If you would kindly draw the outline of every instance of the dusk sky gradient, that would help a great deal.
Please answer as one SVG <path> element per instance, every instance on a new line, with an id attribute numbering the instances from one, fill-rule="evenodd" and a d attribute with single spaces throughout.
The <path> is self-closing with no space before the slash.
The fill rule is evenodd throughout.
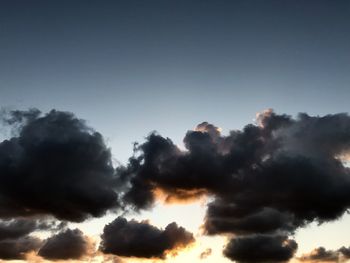
<path id="1" fill-rule="evenodd" d="M 337 0 L 143 0 L 92 1 L 88 0 L 1 0 L 0 5 L 0 106 L 6 110 L 37 108 L 45 113 L 53 109 L 72 112 L 103 135 L 112 152 L 114 165 L 126 164 L 132 154 L 134 141 L 144 142 L 147 135 L 153 130 L 170 139 L 182 149 L 186 131 L 194 129 L 197 124 L 207 121 L 221 128 L 224 135 L 255 121 L 256 113 L 272 107 L 276 113 L 295 116 L 300 112 L 305 112 L 312 116 L 349 112 L 350 86 L 350 1 Z M 334 249 L 350 245 L 350 216 L 346 214 L 342 220 L 318 226 L 314 224 L 296 232 L 296 240 L 299 244 L 298 255 L 309 252 L 318 246 Z M 127 218 L 150 219 L 153 224 L 162 229 L 174 221 L 197 235 L 205 213 L 205 199 L 199 202 L 183 205 L 160 205 L 153 209 Z M 223 237 L 199 237 L 200 245 L 164 262 L 232 262 L 222 255 Z M 100 235 L 104 225 L 113 221 L 117 215 L 108 216 L 75 225 L 88 235 L 96 236 Z M 198 255 L 211 246 L 213 253 L 201 261 Z M 1 139 L 9 135 L 4 130 Z M 124 262 L 142 262 L 136 260 Z"/>

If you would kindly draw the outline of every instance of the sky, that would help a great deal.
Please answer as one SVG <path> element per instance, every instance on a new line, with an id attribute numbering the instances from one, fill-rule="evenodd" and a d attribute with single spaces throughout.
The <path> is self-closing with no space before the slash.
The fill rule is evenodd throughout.
<path id="1" fill-rule="evenodd" d="M 202 233 L 209 204 L 223 198 L 225 207 L 233 202 L 215 182 L 222 178 L 214 172 L 216 180 L 208 176 L 208 185 L 199 178 L 196 185 L 177 184 L 183 168 L 160 163 L 174 178 L 167 180 L 146 165 L 153 157 L 146 149 L 158 150 L 172 160 L 181 161 L 181 155 L 189 152 L 199 159 L 195 145 L 207 145 L 197 133 L 210 136 L 220 154 L 224 138 L 232 139 L 236 148 L 239 143 L 230 132 L 239 130 L 250 139 L 241 146 L 244 153 L 249 147 L 252 134 L 242 128 L 252 123 L 262 131 L 271 131 L 272 137 L 264 138 L 265 143 L 280 137 L 286 141 L 280 151 L 269 148 L 261 160 L 285 152 L 305 156 L 324 167 L 321 178 L 302 184 L 322 202 L 321 183 L 328 182 L 327 172 L 340 174 L 338 185 L 348 186 L 346 163 L 335 172 L 331 164 L 338 153 L 346 155 L 349 145 L 349 117 L 336 114 L 349 112 L 350 87 L 350 2 L 339 0 L 226 0 L 159 0 L 135 1 L 3 0 L 0 4 L 0 104 L 3 114 L 15 118 L 1 125 L 0 161 L 0 180 L 4 180 L 4 187 L 0 187 L 0 204 L 5 208 L 0 213 L 4 226 L 11 227 L 6 220 L 13 218 L 13 228 L 18 229 L 20 223 L 38 230 L 34 234 L 46 240 L 29 240 L 41 244 L 26 251 L 25 261 L 51 260 L 48 236 L 66 234 L 50 240 L 65 240 L 73 237 L 86 245 L 75 249 L 85 251 L 87 244 L 98 247 L 102 237 L 105 243 L 122 243 L 120 229 L 111 227 L 125 222 L 119 216 L 127 218 L 127 235 L 136 229 L 144 229 L 161 239 L 168 224 L 177 222 L 178 240 L 169 239 L 167 251 L 179 249 L 178 255 L 156 254 L 162 258 L 145 261 L 184 262 L 241 262 L 237 257 L 223 251 L 232 235 L 241 236 L 236 231 L 217 231 L 213 236 Z M 318 247 L 325 247 L 328 260 L 345 253 L 336 250 L 350 245 L 350 216 L 345 212 L 350 206 L 345 200 L 338 213 L 327 216 L 321 212 L 323 206 L 312 202 L 306 215 L 293 207 L 280 207 L 269 200 L 263 208 L 285 210 L 295 217 L 291 229 L 277 229 L 279 234 L 287 235 L 289 239 L 282 240 L 295 256 L 291 261 Z M 205 189 L 205 194 L 194 194 L 194 199 L 166 204 L 160 198 L 138 200 L 133 194 L 147 192 L 149 180 L 168 195 L 183 187 L 187 191 Z M 140 257 L 126 257 L 105 245 L 98 256 L 87 253 L 71 257 L 75 260 L 113 260 L 112 254 L 126 262 L 144 262 Z M 134 160 L 141 168 L 133 167 L 128 159 L 133 156 L 134 142 L 139 142 L 142 160 Z M 31 142 L 57 143 L 45 150 L 32 148 Z M 163 152 L 152 139 L 161 141 L 176 152 Z M 9 148 L 4 140 L 11 138 L 24 138 Z M 0 224 L 0 258 L 2 245 L 20 241 L 9 239 L 2 240 Z M 43 215 L 51 216 L 50 227 L 40 221 Z M 20 156 L 18 146 L 31 154 L 34 158 Z M 54 147 L 63 142 L 70 154 L 62 155 L 63 149 Z M 23 179 L 23 185 L 17 187 L 11 178 Z M 284 118 L 287 124 L 265 125 Z M 85 127 L 91 127 L 102 135 L 102 140 Z M 14 172 L 7 163 L 23 165 Z M 60 181 L 61 175 L 52 168 L 57 167 L 68 179 Z M 316 119 L 297 117 L 301 111 Z M 121 172 L 111 171 L 111 166 L 126 168 Z M 68 222 L 66 226 L 52 226 L 56 221 Z M 116 183 L 108 177 L 126 176 Z M 337 202 L 342 198 L 333 194 L 329 201 Z M 135 176 L 146 189 L 129 179 Z M 194 167 L 206 178 L 207 172 Z M 298 243 L 297 252 L 294 248 L 291 239 Z M 20 236 L 22 244 L 25 237 L 28 245 L 28 235 Z M 34 108 L 40 110 L 42 114 L 27 110 Z M 299 138 L 290 134 L 300 130 Z M 131 237 L 128 246 L 136 247 Z M 162 141 L 168 137 L 172 140 L 172 144 Z M 152 202 L 151 208 L 140 201 Z M 155 130 L 158 136 L 147 138 Z M 38 179 L 26 179 L 39 173 Z M 44 189 L 50 180 L 56 183 Z M 257 193 L 261 190 L 254 187 L 249 190 Z M 200 259 L 199 255 L 205 251 L 209 252 Z M 182 182 L 192 181 L 185 176 Z M 323 207 L 334 207 L 326 202 Z M 271 238 L 275 233 L 261 237 Z M 309 257 L 303 260 L 321 260 Z M 304 196 L 308 202 L 313 197 Z M 315 212 L 311 207 L 321 207 Z M 32 184 L 32 191 L 25 187 Z M 113 221 L 110 228 L 104 226 Z M 329 118 L 320 117 L 331 114 Z M 306 201 L 301 197 L 298 202 Z"/>

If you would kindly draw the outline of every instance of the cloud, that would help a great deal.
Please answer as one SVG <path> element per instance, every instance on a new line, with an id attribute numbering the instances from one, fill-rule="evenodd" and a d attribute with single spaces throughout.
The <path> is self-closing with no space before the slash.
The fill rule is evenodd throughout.
<path id="1" fill-rule="evenodd" d="M 340 252 L 345 259 L 350 259 L 350 247 L 343 247 L 345 246 L 342 247 L 337 251 Z"/>
<path id="2" fill-rule="evenodd" d="M 230 259 L 239 262 L 285 262 L 292 258 L 297 249 L 297 243 L 293 240 L 287 238 L 287 236 L 279 236 L 257 235 L 253 236 L 234 238 L 228 243 L 224 250 L 224 255 Z"/>
<path id="3" fill-rule="evenodd" d="M 29 234 L 35 231 L 54 230 L 61 229 L 66 225 L 63 223 L 59 223 L 56 221 L 44 219 L 32 219 L 18 218 L 20 219 L 15 219 L 0 221 L 0 240 L 9 239 L 15 239 Z"/>
<path id="4" fill-rule="evenodd" d="M 27 253 L 38 250 L 42 243 L 42 241 L 38 238 L 30 236 L 19 237 L 21 238 L 12 239 L 8 239 L 0 240 L 0 259 L 8 260 L 21 259 L 25 259 Z"/>
<path id="5" fill-rule="evenodd" d="M 123 259 L 119 257 L 114 255 L 110 255 L 104 254 L 103 257 L 103 262 L 112 263 L 126 263 Z"/>
<path id="6" fill-rule="evenodd" d="M 123 198 L 125 203 L 129 204 L 138 209 L 146 209 L 151 207 L 155 200 L 154 192 L 159 187 L 173 199 L 184 199 L 187 191 L 189 193 L 188 197 L 193 198 L 195 193 L 202 195 L 207 192 L 201 189 L 211 189 L 217 187 L 221 187 L 222 182 L 219 180 L 228 180 L 227 175 L 223 175 L 222 178 L 212 177 L 215 172 L 219 177 L 223 174 L 216 172 L 223 169 L 223 164 L 221 160 L 217 160 L 215 152 L 211 147 L 213 145 L 208 134 L 200 132 L 196 132 L 187 135 L 188 146 L 195 154 L 181 152 L 173 142 L 169 139 L 153 133 L 147 137 L 147 142 L 141 145 L 136 148 L 140 155 L 132 157 L 127 167 L 119 167 L 118 174 L 121 180 L 128 182 L 131 186 Z"/>
<path id="7" fill-rule="evenodd" d="M 110 210 L 138 210 L 151 208 L 160 196 L 168 202 L 181 202 L 207 196 L 212 197 L 205 216 L 204 229 L 207 235 L 226 234 L 235 237 L 226 246 L 225 255 L 234 260 L 251 244 L 256 244 L 256 261 L 265 261 L 271 251 L 277 251 L 275 255 L 293 256 L 297 246 L 294 241 L 288 239 L 297 229 L 315 221 L 319 223 L 336 220 L 350 208 L 350 170 L 343 162 L 343 157 L 350 154 L 350 117 L 346 114 L 337 114 L 322 116 L 312 116 L 302 113 L 295 118 L 268 110 L 257 115 L 255 124 L 248 124 L 241 130 L 230 131 L 228 135 L 221 135 L 221 129 L 205 121 L 186 133 L 183 140 L 186 150 L 181 150 L 171 140 L 154 132 L 149 135 L 144 143 L 135 145 L 135 151 L 126 166 L 113 167 L 110 149 L 105 145 L 102 135 L 87 126 L 83 120 L 77 118 L 71 113 L 53 110 L 46 114 L 34 109 L 26 111 L 13 111 L 2 114 L 2 122 L 12 128 L 12 136 L 0 143 L 0 218 L 14 220 L 0 221 L 0 237 L 5 247 L 10 243 L 27 244 L 31 233 L 41 228 L 54 229 L 53 225 L 45 226 L 44 221 L 20 221 L 25 217 L 43 217 L 52 216 L 63 220 L 80 222 L 90 217 L 100 217 Z M 164 258 L 170 250 L 185 246 L 194 241 L 192 234 L 173 223 L 161 230 L 145 222 L 127 221 L 121 217 L 105 227 L 100 248 L 103 252 L 123 256 Z M 58 244 L 58 237 L 68 235 L 68 230 L 50 238 Z M 345 247 L 336 252 L 344 258 L 349 253 Z M 266 247 L 258 247 L 264 240 Z M 270 260 L 282 261 L 282 257 Z M 129 237 L 124 237 L 126 232 L 131 233 Z"/>
<path id="8" fill-rule="evenodd" d="M 0 222 L 0 259 L 8 260 L 15 259 L 25 259 L 28 252 L 36 251 L 41 247 L 42 241 L 38 238 L 29 235 L 34 232 L 41 231 L 54 231 L 63 227 L 65 225 L 52 220 L 38 219 L 27 219 L 21 218 L 19 219 L 13 219 Z"/>
<path id="9" fill-rule="evenodd" d="M 194 242 L 194 238 L 192 234 L 176 224 L 177 223 L 171 223 L 163 230 L 149 224 L 148 222 L 144 221 L 139 222 L 134 220 L 128 221 L 122 217 L 118 217 L 112 222 L 106 225 L 101 236 L 102 241 L 100 245 L 100 249 L 103 253 L 116 255 L 126 257 L 151 258 L 159 258 L 164 259 L 167 253 L 175 250 L 183 248 Z"/>
<path id="10" fill-rule="evenodd" d="M 272 208 L 258 208 L 255 210 L 238 206 L 226 202 L 218 199 L 208 205 L 208 209 L 204 224 L 206 233 L 210 235 L 221 233 L 234 233 L 238 235 L 244 235 L 260 233 L 272 233 L 277 231 L 291 231 L 295 229 L 297 224 L 293 218 L 292 214 L 284 213 Z"/>
<path id="11" fill-rule="evenodd" d="M 115 181 L 110 152 L 103 140 L 102 135 L 87 126 L 84 121 L 77 118 L 71 113 L 53 110 L 46 114 L 41 114 L 37 109 L 27 111 L 12 111 L 3 116 L 3 121 L 12 126 L 14 136 L 0 143 L 0 217 L 7 218 L 19 216 L 42 215 L 52 215 L 60 219 L 80 222 L 89 217 L 100 217 L 109 209 L 114 209 L 118 207 L 118 196 L 114 187 Z"/>
<path id="12" fill-rule="evenodd" d="M 211 255 L 212 253 L 212 249 L 210 248 L 208 248 L 204 250 L 199 256 L 200 259 L 205 259 Z"/>
<path id="13" fill-rule="evenodd" d="M 171 140 L 156 133 L 151 133 L 144 143 L 136 145 L 134 154 L 125 167 L 118 167 L 117 172 L 121 184 L 126 185 L 126 191 L 122 198 L 124 204 L 132 209 L 148 209 L 154 204 L 159 190 L 169 196 L 167 199 L 172 201 L 197 198 L 206 195 L 212 196 L 213 200 L 208 206 L 204 226 L 206 233 L 211 235 L 228 233 L 247 238 L 263 236 L 288 236 L 293 234 L 297 228 L 302 227 L 314 221 L 321 223 L 338 219 L 350 206 L 350 170 L 342 161 L 340 157 L 349 154 L 350 146 L 350 117 L 345 113 L 322 116 L 310 116 L 305 113 L 299 114 L 297 118 L 267 110 L 257 116 L 257 124 L 247 124 L 242 130 L 233 130 L 227 135 L 222 135 L 219 128 L 206 122 L 199 124 L 195 130 L 187 132 L 183 140 L 186 150 L 179 149 Z M 275 239 L 264 239 L 272 242 L 272 247 L 276 247 Z"/>
<path id="14" fill-rule="evenodd" d="M 77 229 L 74 230 L 66 229 L 67 224 L 63 222 L 59 222 L 55 220 L 42 218 L 18 218 L 0 222 L 0 259 L 8 260 L 15 259 L 28 259 L 29 253 L 39 255 L 46 259 L 53 260 L 79 259 L 85 255 L 93 249 L 92 244 L 87 237 L 85 237 L 81 231 Z M 42 241 L 40 238 L 33 236 L 33 234 L 43 231 L 54 233 L 58 231 L 62 231 Z"/>
<path id="15" fill-rule="evenodd" d="M 319 247 L 307 254 L 303 254 L 302 256 L 298 258 L 300 261 L 313 262 L 344 262 L 350 259 L 350 248 L 346 248 L 344 246 L 337 250 L 327 250 L 323 247 Z"/>
<path id="16" fill-rule="evenodd" d="M 301 261 L 305 261 L 324 262 L 338 262 L 339 260 L 339 253 L 336 251 L 331 250 L 327 250 L 323 247 L 319 247 L 315 249 L 310 253 L 309 254 L 305 254 L 301 257 L 298 259 Z"/>
<path id="17" fill-rule="evenodd" d="M 44 241 L 43 246 L 39 249 L 38 255 L 46 259 L 53 260 L 58 260 L 79 259 L 88 254 L 91 245 L 88 240 L 79 229 L 70 230 L 72 229 L 68 229 L 50 237 Z"/>

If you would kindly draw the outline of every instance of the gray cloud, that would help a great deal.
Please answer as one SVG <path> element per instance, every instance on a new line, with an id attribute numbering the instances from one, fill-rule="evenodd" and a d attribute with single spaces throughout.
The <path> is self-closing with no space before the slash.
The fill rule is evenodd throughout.
<path id="1" fill-rule="evenodd" d="M 338 262 L 339 260 L 339 253 L 336 251 L 331 250 L 327 250 L 323 247 L 319 247 L 315 249 L 310 253 L 309 254 L 305 254 L 301 257 L 298 259 L 301 261 L 306 261 L 325 262 Z"/>
<path id="2" fill-rule="evenodd" d="M 28 236 L 18 238 L 14 239 L 8 239 L 0 240 L 0 259 L 9 260 L 21 259 L 25 259 L 25 255 L 29 252 L 38 250 L 42 243 L 42 241 L 38 238 Z"/>
<path id="3" fill-rule="evenodd" d="M 53 220 L 43 219 L 30 219 L 20 218 L 18 219 L 14 219 L 2 221 L 0 223 L 0 259 L 8 260 L 15 259 L 25 259 L 26 254 L 29 252 L 38 250 L 42 244 L 42 241 L 38 238 L 31 236 L 32 232 L 43 231 L 56 231 L 65 227 L 65 224 Z"/>
<path id="4" fill-rule="evenodd" d="M 70 230 L 72 229 L 67 229 L 63 231 L 46 239 L 43 244 L 38 253 L 41 257 L 52 260 L 58 260 L 79 259 L 88 253 L 90 246 L 88 239 L 84 236 L 82 232 L 78 229 Z"/>
<path id="5" fill-rule="evenodd" d="M 346 248 L 344 246 L 337 250 L 327 250 L 326 248 L 322 247 L 315 248 L 314 250 L 309 253 L 305 254 L 298 258 L 300 261 L 315 262 L 344 262 L 350 259 L 350 248 Z"/>
<path id="6" fill-rule="evenodd" d="M 7 217 L 37 215 L 53 215 L 58 218 L 74 221 L 81 221 L 90 216 L 101 216 L 109 209 L 118 207 L 117 194 L 113 187 L 114 175 L 110 151 L 106 146 L 101 135 L 87 126 L 84 121 L 78 119 L 71 113 L 53 110 L 43 116 L 37 109 L 28 111 L 13 111 L 4 116 L 3 120 L 13 127 L 17 135 L 0 143 L 0 217 Z"/>
<path id="7" fill-rule="evenodd" d="M 286 255 L 293 256 L 297 246 L 287 238 L 297 229 L 315 221 L 320 223 L 338 219 L 350 206 L 350 169 L 342 162 L 348 157 L 350 145 L 350 118 L 346 113 L 312 117 L 304 113 L 295 118 L 268 110 L 257 116 L 257 124 L 247 124 L 242 130 L 235 130 L 226 135 L 222 135 L 219 128 L 206 122 L 199 124 L 195 130 L 186 132 L 184 139 L 185 151 L 181 150 L 169 139 L 154 132 L 149 135 L 144 143 L 135 145 L 135 152 L 126 166 L 112 167 L 111 154 L 104 142 L 102 136 L 72 114 L 53 110 L 45 115 L 34 109 L 27 111 L 14 111 L 3 116 L 3 122 L 12 127 L 13 133 L 12 137 L 0 143 L 0 218 L 7 218 L 52 215 L 59 219 L 79 222 L 91 217 L 102 216 L 106 211 L 119 209 L 134 210 L 148 209 L 154 205 L 158 189 L 168 196 L 166 200 L 173 201 L 197 198 L 208 194 L 214 198 L 208 205 L 204 226 L 205 234 L 234 234 L 235 238 L 230 241 L 225 250 L 225 255 L 234 260 L 251 244 L 260 244 L 262 239 L 270 248 L 266 250 L 260 248 L 256 261 L 265 261 L 270 250 Z M 100 248 L 103 252 L 124 256 L 164 258 L 167 250 L 192 242 L 193 236 L 175 224 L 171 224 L 164 230 L 160 230 L 144 222 L 129 221 L 119 218 L 105 227 Z M 2 234 L 15 240 L 26 237 L 34 229 L 41 228 L 34 223 L 14 221 L 5 226 L 0 221 L 0 238 L 2 225 L 5 229 Z M 141 235 L 150 241 L 136 250 L 131 248 Z M 125 239 L 115 225 L 134 235 L 134 239 Z M 151 240 L 161 240 L 165 244 L 159 245 Z M 347 248 L 342 248 L 343 252 L 342 257 L 347 256 Z M 282 261 L 282 256 L 273 260 Z M 169 237 L 171 230 L 174 237 Z"/>
<path id="8" fill-rule="evenodd" d="M 286 262 L 293 257 L 297 249 L 297 243 L 293 240 L 289 239 L 285 236 L 277 236 L 257 235 L 253 235 L 255 236 L 241 237 L 232 239 L 227 245 L 224 250 L 224 255 L 232 260 L 239 262 Z"/>
<path id="9" fill-rule="evenodd" d="M 152 258 L 159 258 L 163 259 L 166 257 L 166 253 L 175 249 L 185 247 L 194 241 L 193 235 L 175 223 L 168 224 L 164 230 L 163 230 L 151 225 L 146 221 L 138 222 L 134 220 L 128 221 L 125 218 L 119 217 L 112 222 L 106 225 L 101 236 L 102 241 L 100 245 L 100 249 L 103 253 L 127 257 Z"/>
<path id="10" fill-rule="evenodd" d="M 169 138 L 165 138 L 155 133 L 151 133 L 143 144 L 136 145 L 135 153 L 125 167 L 119 167 L 117 171 L 120 181 L 128 187 L 123 198 L 125 205 L 138 209 L 146 209 L 152 206 L 156 198 L 155 191 L 160 188 L 172 200 L 198 197 L 204 194 L 209 194 L 215 198 L 208 206 L 204 227 L 207 234 L 217 234 L 230 233 L 248 238 L 259 234 L 265 236 L 287 236 L 293 234 L 296 229 L 315 221 L 320 223 L 338 219 L 350 206 L 350 170 L 344 164 L 342 159 L 350 150 L 350 118 L 346 113 L 314 117 L 303 113 L 294 118 L 287 115 L 279 115 L 269 110 L 257 116 L 257 124 L 249 124 L 242 129 L 232 131 L 226 136 L 221 135 L 220 129 L 206 122 L 202 123 L 193 131 L 188 131 L 184 138 L 185 151 L 180 150 Z"/>
<path id="11" fill-rule="evenodd" d="M 54 230 L 58 230 L 65 227 L 65 223 L 60 223 L 56 221 L 52 220 L 42 219 L 30 219 L 21 218 L 17 219 L 6 220 L 0 221 L 0 240 L 9 239 L 15 239 L 29 234 L 35 231 Z"/>

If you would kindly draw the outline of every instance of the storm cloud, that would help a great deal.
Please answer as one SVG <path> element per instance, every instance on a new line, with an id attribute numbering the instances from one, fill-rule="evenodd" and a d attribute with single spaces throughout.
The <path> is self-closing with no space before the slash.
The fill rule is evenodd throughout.
<path id="1" fill-rule="evenodd" d="M 232 260 L 239 262 L 286 262 L 292 258 L 297 249 L 297 243 L 293 240 L 289 239 L 285 236 L 277 236 L 257 235 L 253 235 L 255 236 L 233 238 L 227 245 L 224 250 L 224 255 Z"/>
<path id="2" fill-rule="evenodd" d="M 42 219 L 30 219 L 21 218 L 17 219 L 6 220 L 0 221 L 0 240 L 9 239 L 15 239 L 29 234 L 35 231 L 55 231 L 61 229 L 65 227 L 65 223 L 60 223 L 56 221 L 52 220 Z"/>
<path id="3" fill-rule="evenodd" d="M 182 150 L 168 138 L 163 137 L 156 133 L 152 133 L 146 138 L 146 142 L 135 146 L 135 152 L 126 166 L 117 168 L 119 180 L 128 187 L 122 198 L 125 204 L 137 209 L 147 209 L 153 205 L 157 197 L 157 191 L 160 190 L 168 196 L 167 200 L 180 200 L 194 198 L 209 194 L 214 200 L 209 203 L 204 225 L 205 232 L 210 235 L 221 234 L 233 234 L 246 239 L 239 239 L 239 243 L 265 238 L 266 243 L 270 241 L 273 248 L 277 248 L 275 239 L 266 237 L 286 236 L 293 235 L 296 229 L 315 221 L 321 223 L 338 219 L 350 206 L 350 170 L 346 165 L 350 147 L 350 117 L 344 113 L 322 116 L 312 116 L 302 113 L 295 118 L 284 114 L 278 115 L 270 109 L 257 115 L 256 124 L 249 124 L 241 130 L 233 130 L 227 135 L 222 135 L 219 128 L 206 122 L 199 124 L 195 130 L 187 132 L 183 141 L 186 149 Z M 235 254 L 242 247 L 233 242 Z M 285 254 L 292 256 L 294 251 Z M 256 261 L 261 261 L 258 256 Z"/>
<path id="4" fill-rule="evenodd" d="M 42 243 L 42 241 L 38 238 L 30 236 L 25 236 L 20 238 L 12 239 L 8 239 L 0 240 L 0 259 L 6 260 L 25 259 L 27 253 L 33 251 L 35 251 L 39 249 Z"/>
<path id="5" fill-rule="evenodd" d="M 18 216 L 43 215 L 52 215 L 58 218 L 73 221 L 82 221 L 87 218 L 102 216 L 107 210 L 118 207 L 118 196 L 114 188 L 114 170 L 112 166 L 111 155 L 103 140 L 102 135 L 87 126 L 84 121 L 77 118 L 71 113 L 53 110 L 46 114 L 42 114 L 36 109 L 27 111 L 13 111 L 3 115 L 3 121 L 12 128 L 13 137 L 0 142 L 0 217 L 7 218 Z"/>
<path id="6" fill-rule="evenodd" d="M 51 260 L 58 260 L 79 259 L 88 254 L 91 245 L 89 242 L 88 238 L 84 236 L 82 232 L 78 229 L 70 230 L 72 229 L 68 229 L 50 237 L 44 241 L 43 245 L 40 249 L 38 253 L 41 257 Z"/>
<path id="7" fill-rule="evenodd" d="M 127 257 L 150 258 L 157 258 L 164 259 L 167 253 L 175 250 L 183 248 L 194 242 L 194 238 L 192 234 L 184 229 L 183 227 L 179 227 L 176 223 L 172 223 L 166 226 L 165 229 L 160 229 L 144 221 L 139 222 L 134 220 L 128 221 L 122 217 L 118 217 L 112 222 L 106 225 L 101 236 L 102 241 L 100 245 L 100 250 L 104 253 Z"/>
<path id="8" fill-rule="evenodd" d="M 38 238 L 31 235 L 32 233 L 40 231 L 56 231 L 65 227 L 65 224 L 53 220 L 43 219 L 30 219 L 20 218 L 18 219 L 14 219 L 2 221 L 0 223 L 0 259 L 8 260 L 15 259 L 25 259 L 27 253 L 33 251 L 37 251 L 40 247 L 42 245 L 42 241 Z"/>
<path id="9" fill-rule="evenodd" d="M 53 216 L 59 219 L 80 222 L 90 217 L 99 217 L 110 211 L 137 211 L 151 208 L 161 193 L 166 196 L 165 201 L 172 202 L 195 199 L 204 196 L 210 196 L 203 227 L 206 235 L 227 235 L 234 236 L 224 249 L 224 255 L 231 259 L 243 262 L 286 261 L 293 256 L 297 248 L 295 241 L 289 238 L 297 229 L 315 221 L 321 223 L 339 219 L 350 207 L 350 171 L 348 167 L 350 143 L 350 117 L 345 113 L 322 116 L 312 116 L 302 113 L 295 118 L 268 110 L 257 115 L 255 123 L 246 125 L 242 130 L 234 130 L 225 135 L 221 135 L 221 129 L 207 122 L 200 123 L 194 130 L 187 131 L 183 140 L 185 151 L 170 140 L 154 132 L 149 135 L 144 143 L 134 145 L 134 154 L 125 166 L 113 167 L 111 154 L 101 135 L 71 113 L 53 110 L 46 114 L 34 109 L 27 111 L 13 111 L 3 115 L 2 121 L 12 129 L 12 136 L 0 143 L 0 217 L 4 219 L 35 216 L 40 217 Z M 168 252 L 186 246 L 194 241 L 193 235 L 174 223 L 169 224 L 163 231 L 145 222 L 129 221 L 119 216 L 115 221 L 105 226 L 100 247 L 101 252 L 128 257 L 165 258 Z M 47 239 L 39 254 L 48 258 L 59 258 L 60 247 L 76 239 L 79 246 L 74 250 L 79 254 L 60 258 L 78 258 L 86 254 L 85 238 L 79 230 L 67 230 Z M 17 219 L 0 222 L 0 239 L 4 236 L 4 248 L 11 242 L 28 243 L 32 231 L 45 227 L 44 223 L 21 221 Z M 347 257 L 348 249 L 344 247 L 335 253 Z M 19 255 L 34 249 L 23 245 Z M 255 252 L 250 254 L 245 253 L 253 246 Z"/>

